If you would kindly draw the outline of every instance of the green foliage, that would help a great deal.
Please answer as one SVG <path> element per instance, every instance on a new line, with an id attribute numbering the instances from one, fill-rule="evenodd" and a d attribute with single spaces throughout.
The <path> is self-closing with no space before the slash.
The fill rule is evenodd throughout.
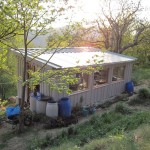
<path id="1" fill-rule="evenodd" d="M 7 68 L 8 70 L 6 63 L 7 59 L 7 55 L 8 51 L 7 51 L 5 46 L 1 44 L 0 45 L 1 46 L 0 53 L 0 69 L 6 70 Z"/>
<path id="2" fill-rule="evenodd" d="M 131 110 L 127 107 L 121 103 L 117 104 L 116 103 L 115 112 L 123 114 L 127 114 L 131 113 Z"/>
<path id="3" fill-rule="evenodd" d="M 134 137 L 137 143 L 137 146 L 140 148 L 138 149 L 143 149 L 144 148 L 146 150 L 150 149 L 150 145 L 149 141 L 150 137 L 150 128 L 148 124 L 143 126 L 142 127 L 137 129 L 134 133 Z"/>
<path id="4" fill-rule="evenodd" d="M 58 138 L 56 138 L 48 140 L 48 145 L 52 146 L 50 147 L 55 147 L 63 144 L 64 145 L 63 147 L 65 150 L 65 144 L 62 143 L 69 143 L 69 145 L 75 145 L 69 148 L 76 149 L 77 149 L 82 146 L 94 139 L 101 138 L 106 136 L 115 137 L 115 139 L 124 139 L 122 138 L 122 134 L 124 131 L 128 131 L 136 129 L 138 127 L 143 124 L 148 123 L 149 123 L 150 117 L 150 113 L 149 111 L 145 112 L 140 111 L 138 112 L 134 112 L 129 115 L 120 113 L 117 113 L 113 111 L 107 113 L 105 113 L 102 115 L 94 115 L 90 120 L 90 121 L 84 123 L 68 129 L 68 134 L 66 131 L 61 133 L 63 134 L 56 137 Z M 33 142 L 38 148 L 42 148 L 43 144 L 43 139 L 34 139 Z M 29 146 L 33 145 L 31 140 Z M 130 146 L 132 147 L 132 143 Z M 67 144 L 66 147 L 68 146 Z"/>
<path id="5" fill-rule="evenodd" d="M 144 88 L 143 88 L 139 90 L 138 94 L 139 98 L 144 99 L 150 98 L 150 93 L 148 89 Z"/>
<path id="6" fill-rule="evenodd" d="M 31 150 L 36 150 L 34 149 L 40 150 L 41 149 L 40 146 L 40 142 L 38 138 L 37 137 L 33 137 L 35 138 L 32 138 L 32 142 L 31 140 L 28 146 L 28 149 Z"/>
<path id="7" fill-rule="evenodd" d="M 146 101 L 138 97 L 136 97 L 132 99 L 127 103 L 130 105 L 134 106 L 135 105 L 144 104 L 145 102 Z"/>
<path id="8" fill-rule="evenodd" d="M 17 26 L 17 30 L 15 30 L 15 37 L 14 39 L 10 39 L 9 42 L 3 39 L 3 42 L 0 36 L 0 42 L 1 42 L 5 45 L 9 45 L 9 47 L 13 48 L 14 51 L 19 52 L 21 57 L 24 62 L 22 68 L 23 66 L 22 73 L 23 73 L 22 78 L 23 85 L 22 88 L 22 93 L 21 105 L 25 104 L 24 103 L 25 99 L 26 89 L 28 82 L 26 82 L 28 77 L 27 74 L 27 60 L 28 54 L 27 52 L 28 48 L 33 40 L 40 35 L 43 35 L 47 33 L 47 31 L 50 32 L 52 28 L 52 24 L 61 16 L 62 16 L 64 11 L 64 6 L 67 10 L 67 7 L 64 5 L 68 2 L 66 1 L 60 1 L 58 6 L 58 2 L 49 0 L 41 0 L 43 1 L 36 0 L 32 1 L 30 0 L 4 0 L 0 2 L 0 16 L 0 17 L 4 17 L 1 15 L 2 13 L 7 20 L 8 17 L 12 26 L 11 29 Z M 21 35 L 23 38 L 23 42 L 24 52 L 21 52 L 19 48 L 20 48 L 18 43 L 17 45 L 16 39 L 20 37 Z M 23 118 L 22 115 L 19 116 L 20 123 L 19 127 L 19 131 L 20 133 L 23 129 L 21 123 L 23 122 Z M 3 23 L 5 24 L 3 25 L 7 27 L 8 22 L 4 20 L 5 22 L 1 21 L 0 26 L 0 28 Z M 21 107 L 21 114 L 24 112 L 23 107 L 22 105 Z M 29 34 L 33 34 L 31 38 L 29 38 Z"/>
<path id="9" fill-rule="evenodd" d="M 69 26 L 64 27 L 60 29 L 56 29 L 51 32 L 49 37 L 47 41 L 49 47 L 55 47 L 53 48 L 60 47 L 81 47 L 85 46 L 86 47 L 93 46 L 95 45 L 91 43 L 90 39 L 90 37 L 92 41 L 94 39 L 92 38 L 96 38 L 92 36 L 92 34 L 91 30 L 86 28 L 86 27 L 83 26 L 81 22 L 79 23 L 80 22 L 75 23 L 75 22 L 72 23 L 70 22 Z"/>
<path id="10" fill-rule="evenodd" d="M 132 99 L 127 103 L 130 105 L 150 105 L 150 93 L 148 89 L 144 88 L 142 88 L 141 90 L 140 88 L 138 95 Z"/>
<path id="11" fill-rule="evenodd" d="M 131 106 L 137 105 L 150 106 L 150 99 L 142 99 L 138 97 L 135 98 L 130 100 L 132 101 L 129 102 L 129 105 L 133 105 Z"/>
<path id="12" fill-rule="evenodd" d="M 28 81 L 30 85 L 30 87 L 32 87 L 40 83 L 40 82 L 44 82 L 50 85 L 50 89 L 52 90 L 56 90 L 60 93 L 63 92 L 67 92 L 65 93 L 70 94 L 72 92 L 69 88 L 68 85 L 73 85 L 77 84 L 80 78 L 75 77 L 76 74 L 81 74 L 79 73 L 85 74 L 87 75 L 92 73 L 92 72 L 95 68 L 90 66 L 86 68 L 77 67 L 61 69 L 51 69 L 42 73 L 41 74 L 40 70 L 35 71 L 35 72 L 31 70 L 28 70 L 28 72 L 30 75 L 30 79 L 28 79 Z M 98 68 L 101 69 L 101 67 Z"/>
<path id="13" fill-rule="evenodd" d="M 149 125 L 145 125 L 138 128 L 138 129 L 130 133 L 125 133 L 123 132 L 114 136 L 110 136 L 103 138 L 98 138 L 95 140 L 93 140 L 86 144 L 82 148 L 76 145 L 72 146 L 71 142 L 70 144 L 70 148 L 68 148 L 68 150 L 72 150 L 73 149 L 78 150 L 82 149 L 83 150 L 139 150 L 137 149 L 144 150 L 149 150 L 150 146 L 149 139 L 150 133 L 150 129 Z M 56 149 L 51 149 L 54 150 L 62 150 L 66 148 L 64 144 L 60 147 Z"/>
<path id="14" fill-rule="evenodd" d="M 2 60 L 3 62 L 0 63 L 0 94 L 2 99 L 8 98 L 9 96 L 16 95 L 16 84 L 17 80 L 16 73 L 16 62 L 14 56 L 12 56 L 12 54 L 8 51 L 6 46 L 2 46 L 2 51 L 1 49 L 0 57 L 2 57 L 2 59 L 0 58 L 1 62 Z M 4 58 L 4 61 L 3 60 Z"/>
<path id="15" fill-rule="evenodd" d="M 6 144 L 4 143 L 0 143 L 0 149 L 2 149 L 6 147 Z"/>
<path id="16" fill-rule="evenodd" d="M 148 67 L 139 67 L 141 68 L 137 67 L 139 68 L 135 68 L 134 73 L 133 71 L 132 80 L 135 82 L 133 83 L 138 83 L 142 80 L 150 80 L 150 68 Z"/>
<path id="17" fill-rule="evenodd" d="M 4 100 L 0 102 L 0 105 L 4 107 L 5 106 L 10 102 L 8 100 Z"/>
<path id="18" fill-rule="evenodd" d="M 4 2 L 6 1 L 0 1 L 0 16 L 1 20 L 0 25 L 0 43 L 6 41 L 10 40 L 13 36 L 15 36 L 16 33 L 15 32 L 17 28 L 18 28 L 17 23 L 13 22 L 11 17 L 9 16 L 14 15 L 14 10 L 12 6 L 9 2 L 7 3 Z"/>
<path id="19" fill-rule="evenodd" d="M 18 134 L 14 131 L 8 131 L 8 132 L 1 134 L 0 139 L 3 143 L 5 143 Z"/>
<path id="20" fill-rule="evenodd" d="M 4 116 L 5 114 L 5 112 L 4 111 L 0 111 L 0 116 Z"/>
<path id="21" fill-rule="evenodd" d="M 148 28 L 140 35 L 140 39 L 142 39 L 142 40 L 138 45 L 133 48 L 131 48 L 125 51 L 125 54 L 136 57 L 137 59 L 136 63 L 138 66 L 139 69 L 139 66 L 148 65 L 150 64 L 150 40 L 149 42 L 150 34 L 150 29 Z"/>

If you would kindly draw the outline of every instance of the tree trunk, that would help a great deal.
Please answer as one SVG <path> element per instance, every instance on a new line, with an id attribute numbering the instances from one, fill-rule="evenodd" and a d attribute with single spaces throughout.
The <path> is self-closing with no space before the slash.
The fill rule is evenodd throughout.
<path id="1" fill-rule="evenodd" d="M 19 133 L 23 132 L 24 126 L 24 112 L 25 114 L 24 110 L 25 112 L 24 107 L 25 98 L 26 90 L 26 85 L 27 75 L 26 77 L 27 71 L 27 34 L 25 28 L 24 29 L 24 50 L 25 48 L 24 57 L 24 66 L 23 73 L 23 77 L 22 82 L 23 80 L 22 91 L 22 95 L 20 108 L 21 110 L 19 117 L 19 130 L 18 128 Z"/>

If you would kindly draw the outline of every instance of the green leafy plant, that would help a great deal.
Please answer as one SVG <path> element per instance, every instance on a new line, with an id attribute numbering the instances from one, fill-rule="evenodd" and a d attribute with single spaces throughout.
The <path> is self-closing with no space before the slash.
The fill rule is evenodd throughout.
<path id="1" fill-rule="evenodd" d="M 130 105 L 136 105 L 143 104 L 144 103 L 143 99 L 142 99 L 138 97 L 134 97 L 136 98 L 132 98 L 128 103 Z"/>
<path id="2" fill-rule="evenodd" d="M 8 100 L 4 100 L 1 105 L 4 106 L 5 106 L 10 102 Z"/>
<path id="3" fill-rule="evenodd" d="M 144 99 L 150 98 L 150 93 L 148 89 L 144 88 L 143 88 L 141 89 L 140 89 L 138 94 L 139 98 Z"/>
<path id="4" fill-rule="evenodd" d="M 121 103 L 117 104 L 116 103 L 115 112 L 123 114 L 127 114 L 131 113 L 131 110 Z"/>
<path id="5" fill-rule="evenodd" d="M 125 106 L 119 106 L 119 113 L 115 111 L 111 111 L 103 114 L 101 115 L 96 114 L 92 116 L 92 118 L 88 121 L 82 124 L 79 124 L 75 126 L 68 129 L 68 132 L 64 132 L 64 131 L 58 136 L 52 139 L 46 138 L 46 137 L 42 139 L 37 139 L 37 137 L 30 141 L 30 147 L 27 149 L 37 149 L 37 148 L 41 149 L 48 146 L 54 147 L 58 146 L 57 150 L 58 149 L 60 148 L 62 144 L 69 143 L 73 143 L 71 148 L 75 146 L 79 147 L 83 146 L 91 141 L 91 140 L 108 136 L 117 136 L 127 131 L 127 132 L 135 129 L 141 125 L 144 124 L 149 123 L 150 117 L 150 111 L 143 112 L 143 111 L 134 112 L 134 110 L 129 116 L 128 114 L 124 115 L 124 111 L 122 114 L 122 109 L 123 111 Z"/>

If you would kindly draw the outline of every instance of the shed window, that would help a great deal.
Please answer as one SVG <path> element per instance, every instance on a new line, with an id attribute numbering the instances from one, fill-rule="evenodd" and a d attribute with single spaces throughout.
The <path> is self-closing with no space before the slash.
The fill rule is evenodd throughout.
<path id="1" fill-rule="evenodd" d="M 123 80 L 124 78 L 124 76 L 125 66 L 117 66 L 119 67 L 115 67 L 113 70 L 113 74 L 112 81 L 114 81 Z"/>
<path id="2" fill-rule="evenodd" d="M 78 73 L 74 76 L 79 79 L 78 82 L 78 83 L 71 85 L 69 85 L 69 89 L 71 89 L 73 91 L 83 90 L 88 88 L 88 83 L 89 75 L 87 74 L 82 73 Z"/>
<path id="3" fill-rule="evenodd" d="M 107 83 L 108 81 L 108 69 L 102 69 L 104 70 L 96 71 L 94 73 L 94 86 L 95 86 Z"/>

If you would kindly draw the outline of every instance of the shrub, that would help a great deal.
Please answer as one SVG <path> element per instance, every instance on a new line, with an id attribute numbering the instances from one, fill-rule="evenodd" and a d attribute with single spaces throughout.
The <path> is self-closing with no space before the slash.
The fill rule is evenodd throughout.
<path id="1" fill-rule="evenodd" d="M 132 81 L 135 86 L 139 85 L 140 83 L 139 79 L 135 78 L 132 78 Z"/>
<path id="2" fill-rule="evenodd" d="M 130 105 L 137 105 L 145 103 L 144 102 L 144 100 L 138 97 L 136 97 L 132 99 L 127 103 Z"/>
<path id="3" fill-rule="evenodd" d="M 9 101 L 8 103 L 8 100 L 4 100 L 1 104 L 4 108 L 7 104 L 8 106 Z"/>
<path id="4" fill-rule="evenodd" d="M 139 98 L 144 99 L 146 99 L 150 97 L 150 93 L 148 89 L 144 88 L 143 88 L 139 90 L 139 95 L 138 93 Z"/>
<path id="5" fill-rule="evenodd" d="M 127 114 L 131 113 L 131 110 L 125 106 L 121 103 L 117 104 L 116 103 L 115 112 L 123 114 Z"/>

